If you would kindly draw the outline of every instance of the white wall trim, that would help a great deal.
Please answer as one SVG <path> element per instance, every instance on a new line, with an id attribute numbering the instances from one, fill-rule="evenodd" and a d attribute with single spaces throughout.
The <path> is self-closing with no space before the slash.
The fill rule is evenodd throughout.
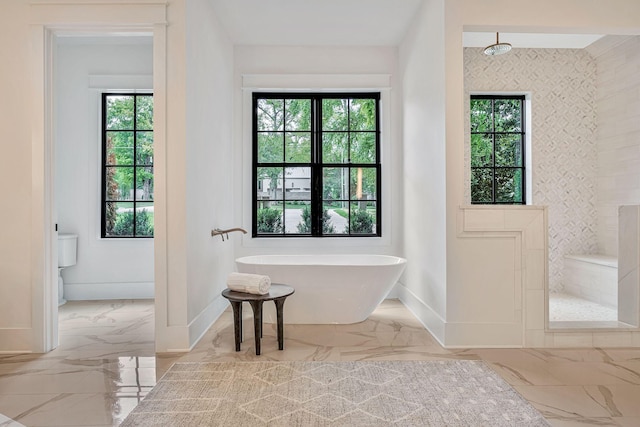
<path id="1" fill-rule="evenodd" d="M 189 352 L 192 348 L 188 338 L 189 330 L 188 326 L 184 325 L 179 326 L 163 325 L 163 334 L 161 335 L 156 334 L 156 353 L 178 353 Z"/>
<path id="2" fill-rule="evenodd" d="M 110 4 L 106 2 L 89 4 L 85 1 L 66 1 L 36 2 L 32 0 L 30 18 L 32 24 L 43 24 L 53 29 L 70 30 L 82 29 L 84 34 L 102 34 L 104 29 L 108 29 L 110 33 L 137 32 L 142 29 L 149 31 L 149 24 L 166 24 L 166 15 L 167 3 L 162 1 L 130 2 L 120 1 L 116 4 Z"/>
<path id="3" fill-rule="evenodd" d="M 403 285 L 399 283 L 396 286 L 398 295 L 400 300 L 424 326 L 438 342 L 441 346 L 445 347 L 445 336 L 446 324 L 445 320 L 426 303 L 416 296 L 413 292 Z"/>
<path id="4" fill-rule="evenodd" d="M 186 341 L 187 331 L 182 335 L 176 334 L 176 328 L 171 328 L 169 320 L 169 277 L 168 264 L 169 252 L 168 245 L 167 197 L 167 117 L 168 113 L 167 96 L 167 29 L 165 24 L 158 23 L 153 26 L 153 53 L 154 129 L 154 262 L 155 300 L 155 328 L 156 350 L 173 348 L 177 342 Z"/>
<path id="5" fill-rule="evenodd" d="M 161 327 L 167 325 L 167 314 L 166 299 L 167 289 L 166 211 L 166 168 L 165 162 L 166 138 L 166 3 L 128 4 L 68 4 L 41 3 L 29 5 L 30 38 L 29 55 L 30 84 L 31 88 L 30 99 L 32 158 L 32 188 L 31 209 L 33 213 L 31 229 L 31 267 L 32 311 L 31 338 L 27 344 L 32 352 L 48 352 L 57 346 L 57 285 L 57 270 L 52 261 L 56 255 L 52 169 L 53 165 L 52 126 L 51 62 L 53 56 L 52 35 L 63 32 L 73 34 L 85 34 L 89 32 L 97 34 L 148 33 L 153 30 L 154 56 L 154 118 L 158 124 L 154 130 L 156 147 L 156 221 L 154 245 L 155 249 L 155 279 L 157 293 L 166 298 L 156 305 L 156 328 L 156 335 L 169 334 Z M 25 346 L 24 342 L 3 342 L 3 347 L 11 351 Z"/>
<path id="6" fill-rule="evenodd" d="M 446 322 L 446 348 L 522 348 L 523 334 L 521 323 L 488 322 L 486 323 L 473 322 Z"/>
<path id="7" fill-rule="evenodd" d="M 121 283 L 80 283 L 64 284 L 64 295 L 65 299 L 70 301 L 87 300 L 135 299 L 154 299 L 155 293 L 154 282 L 123 282 Z"/>
<path id="8" fill-rule="evenodd" d="M 391 89 L 391 75 L 387 74 L 241 74 L 242 84 L 242 88 L 246 90 L 260 90 L 264 91 L 279 90 L 287 91 L 300 90 L 308 90 L 312 89 L 317 91 L 326 92 L 338 90 L 343 91 L 360 91 L 368 89 L 374 90 Z"/>
<path id="9" fill-rule="evenodd" d="M 168 326 L 165 328 L 166 332 L 162 337 L 158 336 L 156 340 L 156 348 L 158 353 L 183 353 L 190 352 L 214 323 L 223 313 L 229 305 L 228 301 L 219 294 L 207 307 L 203 310 L 186 326 Z M 188 341 L 184 338 L 188 336 Z"/>
<path id="10" fill-rule="evenodd" d="M 34 353 L 41 352 L 36 346 L 34 348 L 32 335 L 34 330 L 30 327 L 24 327 L 22 328 L 0 328 L 0 342 L 3 343 L 3 348 L 0 352 L 0 354 Z"/>
<path id="11" fill-rule="evenodd" d="M 188 327 L 189 331 L 190 343 L 189 351 L 194 347 L 213 324 L 223 313 L 229 305 L 229 303 L 225 298 L 220 295 L 218 295 L 212 302 L 189 323 Z"/>
<path id="12" fill-rule="evenodd" d="M 143 93 L 148 91 L 152 91 L 153 87 L 153 75 L 90 75 L 88 85 L 89 89 L 106 90 L 130 90 Z"/>
<path id="13" fill-rule="evenodd" d="M 547 208 L 543 206 L 517 205 L 502 206 L 490 205 L 459 206 L 457 222 L 457 238 L 462 239 L 514 239 L 514 263 L 512 267 L 515 277 L 502 285 L 513 289 L 513 322 L 457 322 L 447 325 L 447 344 L 453 346 L 470 346 L 533 347 L 545 347 L 544 343 L 532 341 L 532 337 L 539 337 L 544 331 L 546 314 L 545 297 L 548 275 L 548 233 Z"/>
<path id="14" fill-rule="evenodd" d="M 11 351 L 28 345 L 32 352 L 47 352 L 58 346 L 57 315 L 57 272 L 53 260 L 57 258 L 57 248 L 56 233 L 53 228 L 55 207 L 53 195 L 54 182 L 52 178 L 55 165 L 52 144 L 53 135 L 51 119 L 52 87 L 52 61 L 53 39 L 51 31 L 43 26 L 33 25 L 30 29 L 30 69 L 32 73 L 30 114 L 32 119 L 31 138 L 32 159 L 31 166 L 32 190 L 31 197 L 31 280 L 32 318 L 30 327 L 31 337 L 27 342 L 24 338 L 9 333 L 9 339 L 2 341 L 5 349 Z"/>
<path id="15" fill-rule="evenodd" d="M 490 90 L 480 91 L 472 90 L 467 93 L 469 102 L 471 96 L 478 95 L 484 95 L 507 96 L 511 95 L 524 96 L 525 110 L 525 151 L 524 155 L 525 159 L 525 199 L 526 205 L 534 205 L 533 194 L 534 171 L 532 159 L 532 91 L 512 91 Z M 471 194 L 470 159 L 465 164 L 465 199 L 467 204 L 471 204 Z M 470 128 L 465 125 L 465 149 L 470 153 L 471 148 L 470 135 Z M 465 110 L 465 121 L 470 115 L 470 111 L 468 106 Z"/>
<path id="16" fill-rule="evenodd" d="M 382 217 L 382 236 L 362 238 L 344 237 L 333 237 L 329 239 L 321 239 L 314 237 L 253 238 L 248 235 L 242 237 L 240 248 L 268 248 L 286 250 L 303 247 L 309 249 L 308 242 L 313 242 L 313 248 L 321 251 L 328 249 L 334 251 L 337 244 L 343 248 L 367 248 L 366 252 L 371 252 L 368 248 L 381 248 L 390 246 L 393 238 L 392 201 L 393 175 L 391 171 L 393 164 L 393 152 L 398 153 L 397 149 L 393 150 L 392 135 L 392 94 L 389 86 L 391 76 L 387 74 L 355 75 L 332 74 L 310 75 L 306 74 L 278 75 L 241 75 L 243 81 L 242 102 L 242 184 L 241 211 L 243 224 L 252 224 L 252 95 L 252 91 L 278 90 L 284 92 L 295 92 L 299 89 L 309 91 L 323 91 L 359 92 L 367 90 L 380 92 L 381 173 L 382 177 L 381 199 L 382 203 L 380 210 Z M 286 83 L 286 87 L 277 89 L 277 85 Z"/>

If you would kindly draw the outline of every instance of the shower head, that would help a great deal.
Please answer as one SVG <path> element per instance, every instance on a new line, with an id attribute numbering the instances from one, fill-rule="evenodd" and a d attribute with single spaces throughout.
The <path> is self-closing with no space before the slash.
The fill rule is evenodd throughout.
<path id="1" fill-rule="evenodd" d="M 484 54 L 491 56 L 499 55 L 504 54 L 508 52 L 512 49 L 512 45 L 508 43 L 499 43 L 499 34 L 497 31 L 496 36 L 496 43 L 488 46 L 484 50 Z"/>

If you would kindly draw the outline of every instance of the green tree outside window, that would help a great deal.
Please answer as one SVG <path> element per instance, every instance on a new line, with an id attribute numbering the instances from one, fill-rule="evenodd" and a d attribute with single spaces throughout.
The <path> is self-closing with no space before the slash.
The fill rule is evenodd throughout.
<path id="1" fill-rule="evenodd" d="M 332 236 L 347 235 L 370 236 L 380 235 L 379 206 L 380 189 L 379 128 L 379 94 L 313 94 L 255 93 L 253 98 L 254 114 L 254 189 L 254 236 L 291 235 Z M 275 218 L 273 210 L 279 212 L 278 219 L 265 223 L 265 218 Z M 354 223 L 365 223 L 371 226 L 353 227 Z M 367 220 L 361 221 L 367 215 Z"/>
<path id="2" fill-rule="evenodd" d="M 105 93 L 102 97 L 103 131 L 103 180 L 102 237 L 153 237 L 154 204 L 153 161 L 153 94 L 111 94 Z"/>
<path id="3" fill-rule="evenodd" d="M 525 204 L 525 174 L 524 143 L 525 139 L 524 126 L 524 96 L 478 95 L 471 95 L 470 106 L 471 178 L 471 202 L 478 204 Z"/>

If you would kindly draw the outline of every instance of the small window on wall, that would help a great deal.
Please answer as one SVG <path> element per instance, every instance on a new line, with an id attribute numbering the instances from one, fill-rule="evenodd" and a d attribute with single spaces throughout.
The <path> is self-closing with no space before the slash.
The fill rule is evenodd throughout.
<path id="1" fill-rule="evenodd" d="M 154 233 L 154 191 L 153 168 L 153 94 L 102 93 L 102 215 L 101 234 L 103 238 L 152 238 Z"/>
<path id="2" fill-rule="evenodd" d="M 526 204 L 525 185 L 526 181 L 525 168 L 525 105 L 525 96 L 485 95 L 472 95 L 470 100 L 471 154 L 471 203 L 476 204 Z"/>

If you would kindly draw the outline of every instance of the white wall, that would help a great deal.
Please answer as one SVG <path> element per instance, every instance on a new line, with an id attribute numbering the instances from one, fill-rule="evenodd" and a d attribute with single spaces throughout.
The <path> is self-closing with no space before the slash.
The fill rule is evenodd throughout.
<path id="1" fill-rule="evenodd" d="M 227 301 L 220 296 L 220 292 L 225 288 L 227 275 L 234 270 L 233 244 L 210 236 L 212 228 L 229 228 L 240 226 L 240 219 L 233 213 L 233 140 L 232 136 L 233 114 L 233 48 L 217 20 L 209 2 L 204 0 L 186 2 L 186 19 L 188 23 L 186 34 L 186 124 L 186 205 L 187 305 L 187 319 L 189 327 L 191 344 L 195 344 L 201 335 L 227 306 Z"/>
<path id="2" fill-rule="evenodd" d="M 640 206 L 636 205 L 634 206 L 621 206 L 619 210 L 619 228 L 620 248 L 618 260 L 617 283 L 617 294 L 618 320 L 627 324 L 639 326 L 640 318 Z"/>
<path id="3" fill-rule="evenodd" d="M 48 260 L 51 251 L 55 257 L 55 242 L 53 228 L 53 212 L 48 211 L 47 188 L 52 185 L 47 168 L 53 161 L 47 142 L 49 135 L 45 112 L 49 109 L 46 95 L 49 90 L 45 44 L 48 28 L 74 28 L 109 27 L 112 31 L 115 24 L 134 32 L 142 29 L 162 35 L 166 34 L 164 27 L 153 25 L 165 21 L 166 6 L 152 3 L 129 5 L 125 4 L 65 3 L 20 1 L 2 2 L 0 17 L 0 52 L 3 58 L 10 58 L 0 69 L 0 90 L 13 101 L 0 104 L 0 122 L 4 136 L 0 140 L 3 153 L 0 180 L 5 196 L 3 204 L 12 208 L 1 210 L 0 218 L 7 224 L 0 239 L 0 267 L 2 282 L 0 289 L 0 351 L 18 352 L 31 351 L 44 351 L 54 346 L 55 336 L 52 332 L 57 312 L 57 302 L 54 296 L 55 266 Z M 164 95 L 164 80 L 158 78 L 159 85 Z M 165 69 L 164 59 L 160 59 L 161 71 Z M 163 184 L 163 175 L 158 181 Z"/>
<path id="4" fill-rule="evenodd" d="M 618 207 L 622 205 L 640 205 L 640 72 L 640 37 L 636 36 L 628 39 L 613 38 L 609 45 L 603 39 L 604 50 L 597 51 L 597 100 L 598 122 L 597 142 L 598 156 L 598 247 L 602 254 L 618 255 Z"/>
<path id="5" fill-rule="evenodd" d="M 156 283 L 161 276 L 166 283 L 166 288 L 156 286 L 155 312 L 156 328 L 156 352 L 183 351 L 191 347 L 192 339 L 189 332 L 188 305 L 186 234 L 187 213 L 186 206 L 186 95 L 186 0 L 172 0 L 167 10 L 167 24 L 166 51 L 167 61 L 166 70 L 154 70 L 154 80 L 159 73 L 165 72 L 166 81 L 166 151 L 164 159 L 157 156 L 154 160 L 155 173 L 164 169 L 166 180 L 162 183 L 154 182 L 156 194 L 166 192 L 164 203 L 156 197 L 154 218 L 155 224 L 155 277 Z M 166 265 L 161 265 L 158 258 L 166 255 Z M 163 184 L 164 188 L 160 188 L 158 184 Z M 156 123 L 156 128 L 162 124 Z"/>
<path id="6" fill-rule="evenodd" d="M 235 82 L 234 170 L 235 218 L 242 219 L 239 225 L 249 231 L 248 235 L 234 237 L 237 256 L 265 253 L 372 253 L 397 255 L 401 252 L 402 206 L 401 140 L 400 135 L 400 90 L 397 77 L 397 50 L 392 47 L 335 47 L 235 46 L 234 70 Z M 381 91 L 382 175 L 382 238 L 251 238 L 251 187 L 252 183 L 251 124 L 251 92 L 259 89 L 276 91 L 299 90 L 333 90 L 337 91 L 359 89 L 366 91 Z"/>
<path id="7" fill-rule="evenodd" d="M 167 87 L 166 158 L 156 159 L 155 167 L 166 166 L 166 204 L 162 204 L 166 234 L 156 234 L 156 282 L 161 275 L 166 281 L 166 288 L 156 288 L 156 352 L 189 351 L 228 305 L 220 293 L 233 266 L 232 245 L 224 245 L 210 236 L 210 230 L 233 222 L 233 211 L 230 205 L 231 189 L 230 180 L 232 164 L 228 160 L 231 148 L 233 63 L 232 46 L 219 25 L 209 2 L 202 0 L 172 0 L 168 8 L 167 63 L 166 74 Z M 158 258 L 166 253 L 167 265 L 158 265 Z"/>
<path id="8" fill-rule="evenodd" d="M 582 49 L 520 49 L 516 46 L 509 54 L 498 56 L 487 56 L 478 48 L 464 48 L 464 54 L 466 118 L 468 117 L 468 101 L 470 93 L 486 92 L 491 93 L 527 93 L 530 100 L 531 116 L 532 189 L 533 200 L 528 203 L 548 207 L 549 239 L 549 290 L 562 291 L 564 256 L 572 254 L 588 254 L 597 252 L 596 196 L 597 180 L 596 119 L 596 62 L 587 51 Z M 465 127 L 465 202 L 470 203 L 470 193 L 469 126 L 467 118 Z"/>
<path id="9" fill-rule="evenodd" d="M 410 155 L 423 152 L 413 147 L 409 132 L 420 129 L 419 123 L 426 123 L 440 131 L 436 136 L 435 149 L 424 153 L 430 156 L 445 148 L 445 167 L 429 164 L 431 172 L 442 170 L 446 177 L 435 176 L 438 182 L 446 182 L 446 220 L 434 223 L 434 229 L 446 226 L 446 243 L 441 244 L 421 229 L 413 246 L 408 227 L 405 248 L 409 264 L 418 260 L 426 264 L 434 258 L 423 258 L 428 247 L 446 254 L 446 272 L 442 271 L 435 262 L 417 273 L 408 270 L 405 276 L 406 288 L 412 290 L 402 298 L 439 340 L 449 347 L 488 346 L 559 347 L 573 345 L 629 345 L 640 337 L 629 333 L 559 333 L 546 331 L 545 300 L 547 273 L 547 211 L 538 207 L 465 207 L 465 164 L 464 160 L 465 108 L 462 36 L 463 31 L 498 31 L 545 32 L 549 27 L 577 33 L 616 28 L 621 32 L 640 30 L 640 22 L 629 14 L 632 8 L 636 18 L 638 4 L 624 0 L 609 4 L 589 4 L 585 11 L 584 3 L 574 0 L 506 3 L 496 0 L 449 0 L 445 2 L 425 2 L 426 8 L 435 8 L 434 23 L 424 11 L 417 17 L 418 27 L 409 32 L 402 45 L 400 57 L 405 89 L 404 109 L 405 123 L 404 129 L 405 175 L 411 162 L 418 162 Z M 411 103 L 407 90 L 416 90 L 421 85 L 429 85 L 430 90 Z M 405 208 L 409 214 L 411 194 L 420 194 L 408 182 L 405 186 Z M 444 7 L 444 29 L 438 25 L 438 6 Z M 428 298 L 414 298 L 415 292 L 430 293 Z M 441 283 L 432 281 L 430 275 L 441 278 Z M 414 111 L 418 114 L 413 125 L 411 117 Z M 444 70 L 437 71 L 443 57 Z M 406 77 L 414 72 L 418 75 L 412 80 Z M 560 13 L 549 14 L 549 9 Z"/>
<path id="10" fill-rule="evenodd" d="M 29 57 L 28 43 L 29 37 L 27 22 L 28 10 L 24 2 L 3 2 L 0 17 L 0 54 L 3 64 L 0 68 L 0 91 L 3 95 L 3 102 L 0 102 L 0 127 L 3 135 L 0 139 L 0 190 L 4 197 L 0 211 L 0 222 L 5 225 L 0 233 L 0 338 L 0 351 L 7 350 L 30 349 L 34 343 L 30 340 L 32 321 L 32 302 L 33 294 L 31 286 L 32 270 L 32 250 L 30 241 L 31 227 L 31 206 L 32 200 L 30 118 L 29 113 L 31 84 L 27 70 Z"/>
<path id="11" fill-rule="evenodd" d="M 408 262 L 400 294 L 403 302 L 420 318 L 439 341 L 444 342 L 444 324 L 447 314 L 447 276 L 446 269 L 447 257 L 446 234 L 446 171 L 444 117 L 445 113 L 444 20 L 444 0 L 427 0 L 415 19 L 400 48 L 400 75 L 402 80 L 403 124 L 403 181 L 404 197 L 403 216 L 405 245 L 404 250 Z"/>
<path id="12" fill-rule="evenodd" d="M 216 249 L 217 242 L 209 236 L 211 227 L 218 225 L 216 214 L 226 221 L 231 185 L 227 185 L 219 192 L 212 191 L 215 181 L 223 182 L 231 167 L 214 170 L 212 164 L 219 147 L 229 144 L 232 126 L 232 57 L 231 46 L 222 33 L 207 2 L 189 1 L 189 12 L 185 0 L 171 0 L 165 3 L 128 3 L 108 4 L 83 1 L 62 4 L 45 2 L 32 5 L 26 0 L 2 6 L 0 17 L 3 39 L 12 41 L 1 45 L 5 55 L 12 58 L 11 64 L 0 71 L 2 89 L 8 94 L 32 94 L 31 98 L 16 96 L 12 106 L 1 105 L 3 128 L 11 129 L 6 136 L 11 140 L 4 151 L 16 155 L 2 171 L 3 183 L 13 182 L 5 200 L 16 208 L 1 213 L 14 226 L 0 243 L 1 262 L 8 261 L 0 294 L 7 307 L 0 315 L 0 351 L 41 350 L 48 347 L 42 340 L 47 307 L 43 308 L 44 294 L 51 292 L 43 284 L 42 278 L 47 276 L 45 223 L 51 219 L 39 208 L 46 205 L 43 163 L 46 156 L 46 125 L 42 116 L 46 90 L 43 33 L 50 26 L 71 31 L 75 29 L 107 31 L 118 29 L 153 32 L 153 75 L 155 132 L 154 137 L 155 222 L 154 257 L 156 348 L 158 352 L 189 350 L 225 307 L 218 296 L 221 282 L 233 265 L 228 258 L 232 248 Z M 30 212 L 30 206 L 37 207 L 37 212 Z M 193 115 L 187 124 L 187 112 Z M 187 13 L 190 25 L 187 31 Z"/>
<path id="13" fill-rule="evenodd" d="M 555 332 L 546 330 L 545 305 L 546 258 L 539 255 L 547 249 L 540 244 L 546 241 L 544 218 L 526 208 L 516 210 L 506 209 L 483 213 L 459 208 L 464 202 L 464 152 L 465 112 L 462 31 L 497 31 L 544 32 L 551 28 L 570 33 L 640 33 L 640 3 L 630 0 L 616 0 L 609 2 L 585 2 L 578 0 L 543 0 L 536 2 L 517 1 L 507 4 L 499 0 L 447 0 L 445 7 L 446 129 L 447 212 L 447 331 L 452 331 L 445 339 L 445 345 L 513 346 L 544 347 L 609 345 L 630 345 L 640 338 L 640 333 L 622 332 Z M 499 248 L 492 233 L 499 228 L 514 231 L 515 244 L 511 250 L 507 244 Z M 510 259 L 517 248 L 533 250 L 528 256 L 515 257 L 512 277 L 503 275 L 503 258 Z M 466 223 L 473 220 L 475 242 L 464 232 Z M 529 227 L 512 227 L 514 219 L 523 226 L 530 214 Z M 481 276 L 474 274 L 479 264 L 487 266 L 481 272 Z M 510 321 L 505 322 L 504 315 L 512 312 Z M 512 292 L 513 300 L 503 298 Z M 518 234 L 523 243 L 517 244 Z M 486 284 L 485 290 L 478 290 Z"/>
<path id="14" fill-rule="evenodd" d="M 507 2 L 500 0 L 428 0 L 403 48 L 402 73 L 402 86 L 394 85 L 392 90 L 422 88 L 419 78 L 430 77 L 425 99 L 402 102 L 402 109 L 416 112 L 411 127 L 420 119 L 433 126 L 430 136 L 436 157 L 424 177 L 442 182 L 427 182 L 432 205 L 422 219 L 428 226 L 415 232 L 417 238 L 406 243 L 406 255 L 417 270 L 408 274 L 411 291 L 434 294 L 432 300 L 424 301 L 423 308 L 462 325 L 481 325 L 492 309 L 493 295 L 473 292 L 477 285 L 472 268 L 477 251 L 484 255 L 493 246 L 475 245 L 463 246 L 458 240 L 459 206 L 464 203 L 464 90 L 462 32 L 506 30 L 545 31 L 550 28 L 579 33 L 640 34 L 640 4 L 635 0 L 610 0 L 606 2 L 586 2 L 582 0 L 550 0 Z M 28 0 L 1 2 L 0 25 L 0 58 L 12 58 L 0 67 L 0 93 L 12 102 L 0 102 L 0 148 L 0 183 L 5 209 L 0 209 L 0 218 L 5 225 L 0 240 L 0 351 L 41 350 L 42 321 L 41 280 L 45 270 L 41 247 L 31 246 L 42 229 L 42 212 L 32 211 L 31 206 L 39 206 L 42 189 L 41 157 L 32 157 L 32 153 L 41 154 L 37 136 L 40 110 L 31 105 L 43 82 L 33 79 L 31 59 L 35 59 L 41 40 L 31 39 L 33 22 L 63 24 L 159 23 L 166 8 L 147 3 L 103 5 L 91 1 L 79 8 L 76 2 L 59 5 L 30 5 Z M 202 284 L 187 281 L 187 253 L 195 252 L 196 244 L 189 250 L 187 225 L 194 204 L 187 202 L 187 159 L 192 155 L 187 148 L 187 57 L 185 0 L 170 0 L 166 9 L 168 26 L 157 24 L 153 32 L 167 38 L 158 42 L 167 49 L 155 50 L 154 60 L 166 54 L 166 66 L 154 67 L 154 81 L 167 82 L 154 93 L 164 95 L 169 102 L 162 105 L 167 152 L 157 159 L 156 203 L 163 208 L 156 213 L 155 280 L 162 283 L 156 295 L 156 341 L 158 351 L 189 348 L 206 322 L 197 323 L 198 299 L 213 296 L 214 290 L 204 290 L 205 282 L 218 276 L 198 273 Z M 639 345 L 638 332 L 549 333 L 542 326 L 526 336 L 528 346 L 562 346 Z M 321 62 L 321 58 L 311 58 L 299 49 L 292 48 L 287 51 L 301 56 L 280 55 L 280 62 L 257 56 L 251 68 L 258 72 L 284 73 L 307 68 L 306 62 Z M 544 290 L 533 289 L 526 293 L 523 316 L 527 322 L 539 324 L 544 314 Z M 485 280 L 499 280 L 498 291 L 523 292 L 523 269 L 515 270 L 513 279 L 499 277 L 489 269 Z M 243 120 L 235 115 L 233 119 L 234 146 L 233 169 L 243 164 L 242 138 L 235 135 Z M 363 73 L 373 72 L 372 61 L 380 61 L 377 54 L 360 66 L 348 51 L 339 57 Z M 234 113 L 243 112 L 238 71 L 234 76 Z M 544 265 L 535 266 L 522 256 L 521 260 L 526 271 L 544 275 Z M 470 313 L 461 323 L 461 311 L 475 303 L 482 311 Z M 492 345 L 485 332 L 476 336 L 477 345 Z M 470 343 L 460 334 L 455 341 L 444 340 L 447 345 L 464 345 Z M 213 252 L 205 249 L 196 261 L 201 267 Z M 531 239 L 543 237 L 543 226 L 533 228 Z M 221 52 L 210 54 L 227 58 L 227 45 L 221 41 Z M 207 233 L 203 224 L 193 228 L 193 234 Z M 393 197 L 400 197 L 402 185 L 394 186 Z M 442 209 L 444 181 L 446 185 L 446 211 Z M 234 183 L 234 194 L 241 190 L 243 183 Z M 420 192 L 409 189 L 405 199 Z M 189 27 L 200 21 L 190 17 Z M 331 64 L 332 69 L 343 69 L 339 64 Z M 441 163 L 446 148 L 446 167 Z M 217 123 L 227 133 L 226 123 Z M 231 62 L 220 67 L 228 71 Z M 232 105 L 231 99 L 219 105 Z M 509 340 L 506 345 L 521 345 Z M 199 64 L 191 58 L 192 68 Z M 399 138 L 400 130 L 391 133 Z"/>
<path id="15" fill-rule="evenodd" d="M 101 128 L 100 117 L 101 93 L 120 90 L 152 90 L 153 65 L 151 37 L 121 38 L 59 37 L 54 62 L 55 98 L 56 199 L 59 233 L 78 233 L 78 264 L 63 271 L 66 299 L 95 299 L 153 297 L 153 239 L 101 239 Z"/>

